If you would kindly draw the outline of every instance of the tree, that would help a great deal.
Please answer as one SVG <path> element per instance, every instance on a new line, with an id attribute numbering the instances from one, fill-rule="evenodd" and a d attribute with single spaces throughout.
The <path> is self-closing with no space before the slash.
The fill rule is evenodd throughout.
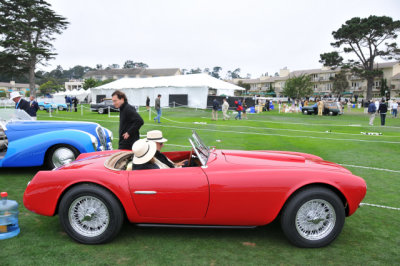
<path id="1" fill-rule="evenodd" d="M 202 73 L 202 71 L 199 67 L 195 69 L 191 69 L 187 74 L 195 74 Z"/>
<path id="2" fill-rule="evenodd" d="M 213 72 L 212 70 L 211 75 L 212 77 L 220 79 L 220 72 L 222 69 L 222 67 L 216 66 L 213 68 Z"/>
<path id="3" fill-rule="evenodd" d="M 340 95 L 344 93 L 349 87 L 349 83 L 346 76 L 346 72 L 343 70 L 340 71 L 340 72 L 335 75 L 335 77 L 332 77 L 329 79 L 333 81 L 333 85 L 332 92 L 333 94 Z"/>
<path id="4" fill-rule="evenodd" d="M 387 85 L 387 80 L 386 78 L 382 78 L 381 81 L 380 91 L 380 95 L 383 96 L 387 97 L 387 93 L 389 92 L 389 87 Z"/>
<path id="5" fill-rule="evenodd" d="M 247 93 L 250 89 L 251 88 L 250 84 L 246 83 L 245 85 L 240 79 L 238 82 L 238 86 L 243 87 L 241 88 L 245 88 L 245 92 Z"/>
<path id="6" fill-rule="evenodd" d="M 293 99 L 300 99 L 304 97 L 307 97 L 312 95 L 313 91 L 311 80 L 311 76 L 301 75 L 297 77 L 295 77 L 289 78 L 285 83 L 284 89 L 283 90 L 283 94 Z"/>
<path id="7" fill-rule="evenodd" d="M 4 71 L 16 75 L 29 75 L 30 90 L 32 95 L 36 95 L 35 80 L 35 69 L 37 64 L 43 64 L 47 61 L 54 58 L 53 46 L 50 42 L 54 41 L 54 34 L 60 34 L 66 29 L 69 22 L 63 17 L 57 14 L 49 8 L 50 4 L 43 0 L 0 0 L 0 47 L 2 47 L 0 54 L 0 71 Z"/>
<path id="8" fill-rule="evenodd" d="M 135 62 L 134 65 L 136 68 L 147 68 L 150 67 L 146 64 L 142 62 Z"/>
<path id="9" fill-rule="evenodd" d="M 44 95 L 50 93 L 52 93 L 54 91 L 59 91 L 61 89 L 62 85 L 58 84 L 54 79 L 51 79 L 49 80 L 41 85 L 40 85 L 39 89 L 40 93 Z"/>
<path id="10" fill-rule="evenodd" d="M 242 69 L 238 68 L 233 71 L 228 71 L 227 73 L 228 77 L 232 78 L 233 79 L 241 78 L 240 73 L 241 70 Z"/>
<path id="11" fill-rule="evenodd" d="M 375 59 L 380 58 L 389 60 L 393 58 L 399 59 L 400 51 L 395 40 L 398 36 L 397 34 L 400 30 L 400 21 L 395 21 L 391 18 L 386 16 L 371 16 L 364 18 L 355 17 L 349 20 L 336 31 L 331 32 L 336 41 L 330 44 L 337 49 L 343 47 L 343 53 L 350 53 L 356 56 L 357 60 L 350 60 L 343 64 L 343 58 L 339 56 L 338 52 L 325 53 L 320 55 L 321 59 L 320 62 L 327 66 L 334 67 L 341 66 L 350 69 L 354 74 L 367 79 L 367 100 L 372 99 L 372 90 L 374 78 L 382 75 L 382 73 L 375 65 Z"/>
<path id="12" fill-rule="evenodd" d="M 123 69 L 130 69 L 135 68 L 134 62 L 132 60 L 129 60 L 125 61 L 125 62 L 123 66 Z"/>
<path id="13" fill-rule="evenodd" d="M 98 70 L 102 70 L 103 68 L 102 64 L 96 64 L 96 69 Z"/>
<path id="14" fill-rule="evenodd" d="M 98 83 L 99 82 L 92 78 L 88 78 L 90 79 L 85 79 L 85 80 L 82 86 L 83 89 L 87 90 L 87 89 L 96 87 Z"/>

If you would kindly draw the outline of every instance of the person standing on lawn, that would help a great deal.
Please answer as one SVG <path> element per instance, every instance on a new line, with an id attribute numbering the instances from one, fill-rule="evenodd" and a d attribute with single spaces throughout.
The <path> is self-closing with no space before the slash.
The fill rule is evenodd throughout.
<path id="1" fill-rule="evenodd" d="M 28 113 L 32 118 L 33 120 L 37 120 L 37 112 L 39 109 L 38 103 L 35 100 L 35 98 L 32 94 L 30 97 L 29 107 L 29 111 Z"/>
<path id="2" fill-rule="evenodd" d="M 214 121 L 218 120 L 218 110 L 220 107 L 220 105 L 216 98 L 215 97 L 213 101 L 212 112 L 212 120 L 216 120 Z"/>
<path id="3" fill-rule="evenodd" d="M 375 118 L 376 108 L 375 103 L 373 101 L 369 101 L 368 112 L 370 118 L 369 121 L 369 125 L 373 126 L 373 122 Z"/>
<path id="4" fill-rule="evenodd" d="M 392 118 L 397 118 L 398 108 L 398 102 L 395 101 L 397 100 L 394 100 L 392 106 Z"/>
<path id="5" fill-rule="evenodd" d="M 244 98 L 242 103 L 243 111 L 243 117 L 244 119 L 248 119 L 247 116 L 247 105 L 245 100 Z"/>
<path id="6" fill-rule="evenodd" d="M 155 100 L 155 108 L 157 112 L 157 116 L 154 119 L 155 123 L 157 120 L 159 124 L 160 122 L 161 124 L 160 120 L 162 112 L 161 111 L 161 107 L 160 102 L 161 96 L 159 93 L 157 97 Z"/>
<path id="7" fill-rule="evenodd" d="M 149 111 L 150 109 L 150 100 L 149 96 L 147 96 L 146 101 L 146 110 Z"/>
<path id="8" fill-rule="evenodd" d="M 223 116 L 223 120 L 229 120 L 230 118 L 229 114 L 228 116 L 227 114 L 228 108 L 229 110 L 229 105 L 226 99 L 226 98 L 223 99 L 222 110 Z"/>
<path id="9" fill-rule="evenodd" d="M 381 121 L 381 126 L 384 126 L 385 125 L 385 121 L 387 110 L 388 109 L 386 103 L 385 104 L 385 99 L 382 99 L 382 100 L 379 106 L 378 113 L 380 113 Z"/>
<path id="10" fill-rule="evenodd" d="M 144 122 L 140 115 L 136 111 L 134 107 L 128 104 L 127 96 L 122 92 L 117 90 L 112 93 L 112 99 L 114 107 L 120 109 L 120 114 L 119 137 L 119 149 L 124 149 L 131 150 L 133 145 L 139 138 L 139 131 Z"/>

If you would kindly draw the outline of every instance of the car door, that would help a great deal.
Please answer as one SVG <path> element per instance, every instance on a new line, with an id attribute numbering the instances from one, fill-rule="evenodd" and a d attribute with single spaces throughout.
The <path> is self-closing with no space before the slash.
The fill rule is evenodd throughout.
<path id="1" fill-rule="evenodd" d="M 129 188 L 139 215 L 143 217 L 166 218 L 203 218 L 206 214 L 209 202 L 209 185 L 207 177 L 200 167 L 188 167 L 186 168 L 156 169 L 146 170 L 137 170 L 129 172 Z"/>

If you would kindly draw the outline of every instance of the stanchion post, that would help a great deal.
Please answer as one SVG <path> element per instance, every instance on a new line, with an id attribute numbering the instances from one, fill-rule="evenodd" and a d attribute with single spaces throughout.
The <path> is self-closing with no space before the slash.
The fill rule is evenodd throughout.
<path id="1" fill-rule="evenodd" d="M 173 108 L 175 108 L 175 101 L 173 101 Z"/>
<path id="2" fill-rule="evenodd" d="M 52 109 L 50 105 L 49 112 L 49 117 L 52 117 L 52 113 L 51 115 Z"/>
<path id="3" fill-rule="evenodd" d="M 110 106 L 108 106 L 108 117 L 110 118 L 111 117 L 110 112 L 111 114 L 110 110 Z"/>
<path id="4" fill-rule="evenodd" d="M 151 121 L 151 107 L 149 107 L 149 121 Z"/>
<path id="5" fill-rule="evenodd" d="M 81 116 L 83 116 L 83 105 L 81 103 Z"/>

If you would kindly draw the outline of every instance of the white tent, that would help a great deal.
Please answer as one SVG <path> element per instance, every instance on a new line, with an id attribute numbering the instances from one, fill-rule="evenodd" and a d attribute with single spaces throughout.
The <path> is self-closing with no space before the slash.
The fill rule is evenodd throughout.
<path id="1" fill-rule="evenodd" d="M 52 102 L 59 103 L 64 103 L 65 101 L 65 96 L 69 96 L 76 97 L 80 103 L 81 102 L 89 95 L 90 95 L 91 91 L 90 89 L 86 90 L 85 90 L 81 88 L 80 90 L 74 89 L 72 91 L 68 91 L 58 92 L 53 95 L 53 99 Z"/>
<path id="2" fill-rule="evenodd" d="M 162 94 L 161 101 L 161 106 L 169 106 L 169 95 L 187 95 L 188 106 L 194 108 L 206 108 L 209 89 L 216 89 L 216 95 L 234 96 L 234 90 L 244 90 L 244 88 L 235 85 L 212 77 L 206 74 L 192 74 L 190 75 L 182 75 L 162 77 L 146 78 L 123 78 L 107 84 L 91 89 L 92 94 L 91 95 L 93 100 L 95 100 L 97 95 L 105 95 L 108 99 L 115 90 L 123 91 L 127 96 L 129 103 L 133 105 L 145 105 L 146 97 L 149 96 L 151 100 L 151 105 L 154 105 L 154 100 L 158 94 Z"/>

